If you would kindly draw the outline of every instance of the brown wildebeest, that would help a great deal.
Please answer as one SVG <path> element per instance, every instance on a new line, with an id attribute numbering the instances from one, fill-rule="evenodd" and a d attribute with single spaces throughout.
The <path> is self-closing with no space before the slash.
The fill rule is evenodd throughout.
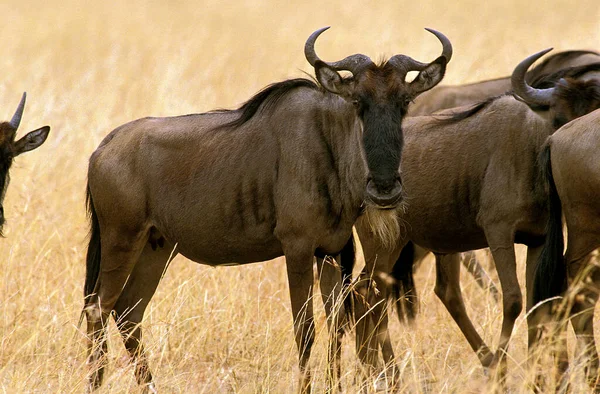
<path id="1" fill-rule="evenodd" d="M 534 87 L 541 88 L 551 87 L 561 78 L 574 78 L 581 81 L 586 81 L 594 79 L 600 81 L 600 68 L 597 63 L 588 63 L 593 60 L 599 60 L 600 58 L 595 52 L 583 51 L 568 51 L 550 57 L 530 71 L 526 72 L 526 79 L 531 80 Z M 411 320 L 415 316 L 418 304 L 412 273 L 413 269 L 409 262 L 412 258 L 417 265 L 428 251 L 410 242 L 406 246 L 410 248 L 405 252 L 394 266 L 389 282 L 396 299 L 400 301 L 397 309 L 400 321 Z M 471 272 L 482 288 L 489 289 L 495 297 L 497 290 L 471 251 L 463 253 L 460 258 L 464 266 Z M 436 262 L 441 264 L 441 260 L 436 258 Z M 543 74 L 550 71 L 550 74 Z"/>
<path id="2" fill-rule="evenodd" d="M 0 235 L 2 232 L 2 228 L 5 222 L 3 203 L 10 179 L 9 170 L 15 157 L 21 154 L 35 149 L 41 145 L 46 139 L 50 130 L 50 126 L 45 126 L 30 132 L 15 142 L 16 133 L 21 121 L 26 99 L 26 93 L 23 93 L 22 98 L 10 122 L 4 122 L 0 123 L 0 216 Z"/>
<path id="3" fill-rule="evenodd" d="M 409 107 L 408 116 L 430 115 L 437 111 L 458 107 L 471 104 L 475 104 L 488 98 L 505 93 L 511 89 L 510 76 L 462 85 L 439 85 L 424 93 L 416 99 L 414 104 Z M 534 87 L 539 79 L 563 69 L 600 62 L 600 52 L 585 50 L 570 50 L 557 53 L 547 57 L 544 61 L 527 72 L 524 79 Z M 491 291 L 494 298 L 498 299 L 499 294 L 497 289 L 479 262 L 474 252 L 470 251 L 464 253 L 461 257 L 461 262 L 473 276 L 481 288 Z M 415 252 L 417 261 L 425 257 L 427 251 L 416 245 Z"/>
<path id="4" fill-rule="evenodd" d="M 598 81 L 585 82 L 571 79 L 547 89 L 534 89 L 525 82 L 524 77 L 529 65 L 548 51 L 544 51 L 527 58 L 517 66 L 511 78 L 513 88 L 519 99 L 510 94 L 494 98 L 463 111 L 455 111 L 447 117 L 429 116 L 406 118 L 403 124 L 405 142 L 401 164 L 405 197 L 402 208 L 397 210 L 403 230 L 391 249 L 374 238 L 362 219 L 358 221 L 357 229 L 364 251 L 367 270 L 373 276 L 378 290 L 366 295 L 371 301 L 371 322 L 377 323 L 372 340 L 363 339 L 372 331 L 363 324 L 357 334 L 359 357 L 369 365 L 377 366 L 371 353 L 380 345 L 386 362 L 393 366 L 393 352 L 387 328 L 384 300 L 387 292 L 385 275 L 389 273 L 408 239 L 435 252 L 438 259 L 445 255 L 445 261 L 438 265 L 436 292 L 460 328 L 484 367 L 499 367 L 500 376 L 505 372 L 505 355 L 515 321 L 522 309 L 522 294 L 517 280 L 514 243 L 527 244 L 527 287 L 531 288 L 535 266 L 546 234 L 544 224 L 547 214 L 546 191 L 539 181 L 539 169 L 536 161 L 545 139 L 566 122 L 596 109 L 598 104 L 591 95 L 587 84 L 598 85 Z M 466 314 L 458 280 L 459 264 L 456 253 L 485 247 L 491 248 L 503 292 L 503 321 L 497 354 L 493 353 L 483 341 Z M 573 73 L 600 69 L 600 64 L 583 66 Z M 527 295 L 528 310 L 532 305 L 531 293 Z M 365 313 L 357 302 L 359 317 Z M 359 323 L 365 323 L 367 319 L 358 319 Z"/>
<path id="5" fill-rule="evenodd" d="M 569 285 L 564 302 L 566 308 L 562 312 L 569 317 L 577 338 L 577 356 L 585 359 L 585 371 L 587 380 L 596 390 L 600 390 L 598 379 L 599 367 L 598 355 L 594 338 L 594 308 L 599 298 L 600 286 L 600 269 L 595 251 L 600 247 L 600 161 L 598 157 L 600 150 L 600 109 L 565 125 L 547 139 L 542 155 L 546 170 L 546 178 L 549 185 L 550 195 L 549 202 L 551 209 L 548 224 L 548 234 L 536 273 L 534 303 L 562 294 L 566 279 Z M 568 232 L 567 250 L 563 259 L 563 245 L 562 216 L 563 212 Z M 561 369 L 566 369 L 568 359 L 564 350 L 561 355 Z M 596 99 L 600 107 L 600 88 L 591 85 L 589 89 L 595 89 Z"/>
<path id="6" fill-rule="evenodd" d="M 420 95 L 410 107 L 408 112 L 408 116 L 429 115 L 437 111 L 476 103 L 511 90 L 510 76 L 507 77 L 461 85 L 439 85 Z M 542 62 L 527 72 L 525 78 L 527 82 L 536 87 L 542 81 L 547 81 L 548 76 L 562 70 L 600 62 L 600 53 L 594 51 L 578 50 L 571 50 L 556 53 L 548 57 Z M 404 270 L 409 268 L 395 265 L 390 283 L 397 298 L 404 297 L 408 302 L 403 303 L 398 309 L 400 321 L 412 319 L 415 315 L 417 306 L 416 293 L 412 276 Z M 499 292 L 495 285 L 481 265 L 473 251 L 469 251 L 462 254 L 460 258 L 461 263 L 474 278 L 481 288 L 490 292 L 499 301 Z M 418 245 L 414 245 L 415 261 L 415 269 L 429 252 Z M 414 251 L 409 249 L 409 253 Z"/>
<path id="7" fill-rule="evenodd" d="M 144 118 L 125 124 L 110 133 L 91 156 L 88 171 L 87 204 L 91 220 L 91 236 L 87 256 L 84 310 L 89 338 L 90 390 L 101 386 L 106 352 L 105 326 L 112 311 L 135 366 L 136 379 L 148 390 L 155 390 L 149 366 L 142 347 L 140 322 L 171 256 L 178 253 L 196 262 L 213 266 L 252 263 L 285 255 L 301 374 L 300 391 L 310 391 L 310 376 L 307 365 L 314 336 L 311 290 L 313 279 L 313 256 L 334 255 L 340 252 L 351 236 L 352 228 L 364 205 L 372 207 L 373 217 L 378 217 L 378 208 L 392 208 L 402 201 L 402 190 L 399 169 L 403 141 L 401 123 L 410 101 L 420 93 L 434 86 L 442 79 L 452 52 L 450 41 L 440 33 L 430 30 L 443 44 L 442 55 L 430 63 L 420 63 L 405 55 L 396 55 L 378 65 L 361 53 L 327 64 L 316 55 L 314 43 L 325 28 L 313 33 L 305 44 L 305 56 L 314 69 L 319 85 L 308 79 L 293 79 L 271 85 L 257 94 L 238 109 L 166 118 Z M 408 71 L 420 71 L 415 81 L 406 82 L 405 77 Z M 352 77 L 343 78 L 337 73 L 341 70 L 351 71 Z"/>
<path id="8" fill-rule="evenodd" d="M 511 90 L 510 76 L 462 85 L 439 85 L 419 96 L 410 107 L 408 112 L 408 116 L 430 115 L 437 111 L 477 103 L 493 96 L 499 95 Z M 533 86 L 536 79 L 569 67 L 574 67 L 600 62 L 600 53 L 595 51 L 577 50 L 560 52 L 548 57 L 542 62 L 527 72 L 525 77 L 527 82 Z"/>

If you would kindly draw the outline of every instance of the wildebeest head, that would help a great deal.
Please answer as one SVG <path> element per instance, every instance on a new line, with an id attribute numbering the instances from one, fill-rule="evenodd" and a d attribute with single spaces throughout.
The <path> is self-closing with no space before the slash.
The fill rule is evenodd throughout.
<path id="1" fill-rule="evenodd" d="M 326 90 L 340 96 L 354 105 L 363 128 L 363 147 L 369 172 L 366 188 L 366 198 L 380 208 L 392 208 L 401 201 L 402 188 L 399 170 L 401 153 L 403 142 L 401 123 L 411 101 L 421 93 L 433 87 L 441 81 L 445 73 L 446 65 L 452 54 L 451 42 L 443 34 L 431 29 L 427 29 L 439 39 L 443 46 L 442 55 L 430 63 L 422 63 L 404 55 L 396 55 L 380 65 L 373 63 L 370 58 L 362 54 L 355 54 L 336 62 L 325 62 L 319 59 L 314 48 L 317 37 L 329 27 L 316 30 L 308 39 L 305 46 L 305 55 L 310 64 L 314 67 L 317 80 Z M 405 81 L 408 71 L 419 71 L 417 77 L 410 82 Z M 344 78 L 337 72 L 342 70 L 350 71 L 352 76 Z"/>
<path id="2" fill-rule="evenodd" d="M 600 107 L 600 83 L 597 79 L 581 80 L 570 78 L 562 78 L 552 87 L 544 89 L 537 89 L 528 85 L 525 80 L 525 75 L 529 67 L 539 58 L 552 49 L 547 49 L 530 56 L 521 62 L 515 69 L 512 76 L 512 83 L 513 89 L 524 101 L 530 105 L 549 108 L 552 118 L 553 126 L 557 129 L 572 120 L 591 112 Z"/>
<path id="3" fill-rule="evenodd" d="M 18 107 L 10 122 L 4 122 L 0 123 L 0 215 L 0 234 L 5 221 L 3 205 L 4 199 L 9 182 L 9 170 L 13 160 L 18 155 L 36 148 L 40 146 L 47 138 L 50 128 L 48 125 L 30 132 L 20 139 L 15 142 L 16 133 L 20 123 L 25 105 L 26 93 L 24 93 Z"/>

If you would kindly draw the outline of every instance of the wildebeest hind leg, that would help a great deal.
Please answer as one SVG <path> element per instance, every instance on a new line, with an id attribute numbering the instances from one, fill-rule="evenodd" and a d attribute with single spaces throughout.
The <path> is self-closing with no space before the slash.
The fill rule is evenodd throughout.
<path id="1" fill-rule="evenodd" d="M 456 254 L 451 254 L 445 255 L 435 254 L 436 260 L 436 280 L 435 293 L 442 302 L 460 329 L 472 348 L 476 353 L 483 367 L 489 367 L 492 362 L 494 356 L 488 347 L 484 342 L 473 325 L 467 314 L 462 296 L 460 285 L 460 255 Z"/>
<path id="2" fill-rule="evenodd" d="M 131 272 L 147 239 L 147 232 L 142 232 L 129 236 L 123 232 L 102 228 L 101 248 L 102 248 L 99 273 L 93 295 L 86 306 L 85 311 L 87 318 L 87 326 L 89 357 L 88 362 L 90 366 L 89 383 L 89 390 L 91 391 L 101 386 L 106 360 L 106 336 L 105 329 L 108 317 L 113 310 L 126 282 L 127 278 Z"/>
<path id="3" fill-rule="evenodd" d="M 124 341 L 125 346 L 135 367 L 135 374 L 138 384 L 145 385 L 144 391 L 156 392 L 142 342 L 142 329 L 141 324 L 145 310 L 154 294 L 171 258 L 175 255 L 172 244 L 167 244 L 153 251 L 151 243 L 147 243 L 126 284 L 115 306 L 115 319 Z"/>

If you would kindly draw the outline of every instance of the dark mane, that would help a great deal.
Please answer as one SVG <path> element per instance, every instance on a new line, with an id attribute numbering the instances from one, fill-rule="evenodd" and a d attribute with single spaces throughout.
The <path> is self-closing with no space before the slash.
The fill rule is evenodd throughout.
<path id="1" fill-rule="evenodd" d="M 481 111 L 488 106 L 493 102 L 502 97 L 507 96 L 512 94 L 508 92 L 503 94 L 495 96 L 490 97 L 478 103 L 471 105 L 470 107 L 463 111 L 431 115 L 440 123 L 447 124 L 457 122 L 468 118 L 473 116 Z"/>
<path id="2" fill-rule="evenodd" d="M 566 68 L 550 74 L 539 75 L 537 76 L 529 82 L 532 87 L 540 89 L 550 88 L 553 87 L 556 82 L 562 78 L 579 78 L 590 72 L 600 72 L 600 62 L 596 63 L 593 63 L 581 66 L 571 67 Z"/>
<path id="3" fill-rule="evenodd" d="M 247 101 L 240 107 L 234 110 L 219 109 L 211 112 L 225 113 L 234 112 L 239 113 L 239 117 L 219 127 L 221 128 L 236 128 L 241 126 L 250 120 L 259 110 L 264 111 L 275 107 L 281 99 L 295 89 L 303 87 L 318 90 L 321 88 L 313 81 L 305 78 L 297 78 L 275 83 L 269 85 L 260 91 Z"/>
<path id="4" fill-rule="evenodd" d="M 552 63 L 560 64 L 572 59 L 578 58 L 578 57 L 586 55 L 596 55 L 600 58 L 600 53 L 595 51 L 587 50 L 571 50 L 557 53 L 548 57 L 542 62 L 526 73 L 526 81 L 531 85 L 534 80 L 548 74 L 547 68 L 556 69 L 556 65 Z"/>

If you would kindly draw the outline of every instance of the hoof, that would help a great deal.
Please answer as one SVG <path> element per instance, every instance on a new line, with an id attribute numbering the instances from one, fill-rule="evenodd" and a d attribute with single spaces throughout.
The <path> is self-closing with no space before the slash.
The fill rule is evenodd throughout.
<path id="1" fill-rule="evenodd" d="M 150 382 L 146 387 L 144 391 L 145 393 L 154 394 L 158 394 L 158 392 L 154 383 L 155 382 Z"/>
<path id="2" fill-rule="evenodd" d="M 383 375 L 382 377 L 381 375 L 377 377 L 373 383 L 373 387 L 375 392 L 378 393 L 383 393 L 388 391 L 387 379 Z"/>

